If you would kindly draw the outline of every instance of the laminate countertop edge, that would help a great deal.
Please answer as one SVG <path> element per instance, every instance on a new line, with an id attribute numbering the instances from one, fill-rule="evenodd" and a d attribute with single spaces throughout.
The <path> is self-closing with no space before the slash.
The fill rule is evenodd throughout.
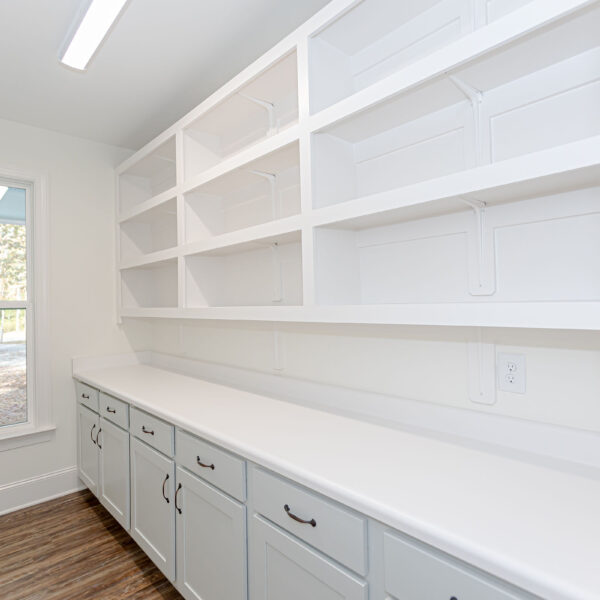
<path id="1" fill-rule="evenodd" d="M 598 600 L 600 593 L 600 481 L 490 453 L 325 412 L 146 365 L 74 370 L 74 378 L 282 475 L 528 591 L 548 600 Z"/>

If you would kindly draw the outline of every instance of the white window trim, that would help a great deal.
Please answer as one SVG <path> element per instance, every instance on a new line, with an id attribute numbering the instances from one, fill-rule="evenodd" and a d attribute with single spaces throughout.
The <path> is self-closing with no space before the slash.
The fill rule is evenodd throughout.
<path id="1" fill-rule="evenodd" d="M 47 177 L 43 175 L 34 175 L 14 170 L 0 170 L 0 179 L 16 187 L 24 187 L 27 191 L 27 214 L 33 217 L 26 220 L 28 247 L 27 260 L 28 278 L 27 303 L 29 310 L 27 328 L 33 333 L 32 342 L 27 344 L 28 378 L 28 420 L 21 424 L 0 426 L 0 451 L 47 441 L 54 435 L 55 427 L 53 422 L 50 377 L 48 293 L 49 219 L 47 197 Z"/>

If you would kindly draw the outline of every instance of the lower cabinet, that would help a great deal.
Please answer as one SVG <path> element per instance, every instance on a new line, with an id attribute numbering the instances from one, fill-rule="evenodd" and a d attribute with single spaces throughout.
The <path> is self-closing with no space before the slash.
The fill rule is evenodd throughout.
<path id="1" fill-rule="evenodd" d="M 532 597 L 511 589 L 505 585 L 445 555 L 421 544 L 388 532 L 383 535 L 384 555 L 385 589 L 390 600 L 429 600 L 435 598 L 444 598 L 462 600 L 524 600 Z"/>
<path id="2" fill-rule="evenodd" d="M 177 483 L 175 501 L 176 517 L 177 561 L 177 586 L 181 594 L 188 600 L 243 600 L 247 597 L 246 540 L 246 509 L 244 505 L 234 500 L 180 467 L 177 467 L 176 476 Z"/>
<path id="3" fill-rule="evenodd" d="M 283 531 L 271 525 L 261 517 L 255 515 L 252 519 L 249 535 L 250 551 L 250 596 L 252 600 L 367 600 L 368 596 L 367 583 L 355 577 Z"/>
<path id="4" fill-rule="evenodd" d="M 451 600 L 535 600 L 533 596 L 444 553 L 392 529 L 288 479 L 282 477 L 195 436 L 177 429 L 171 424 L 115 398 L 100 394 L 88 386 L 78 384 L 79 403 L 77 408 L 79 476 L 187 600 L 369 600 Z"/>
<path id="5" fill-rule="evenodd" d="M 99 461 L 96 435 L 97 436 L 99 429 L 99 416 L 94 412 L 82 404 L 78 404 L 78 462 L 79 476 L 88 488 L 96 495 L 98 495 L 99 483 Z"/>
<path id="6" fill-rule="evenodd" d="M 112 515 L 128 531 L 130 524 L 130 489 L 129 432 L 124 430 L 105 419 L 101 417 L 97 438 L 97 445 L 99 452 L 99 467 L 100 471 L 99 482 L 99 498 L 102 503 Z"/>
<path id="7" fill-rule="evenodd" d="M 175 581 L 175 548 L 174 479 L 175 473 L 174 462 L 149 446 L 131 436 L 131 535 L 169 580 Z"/>

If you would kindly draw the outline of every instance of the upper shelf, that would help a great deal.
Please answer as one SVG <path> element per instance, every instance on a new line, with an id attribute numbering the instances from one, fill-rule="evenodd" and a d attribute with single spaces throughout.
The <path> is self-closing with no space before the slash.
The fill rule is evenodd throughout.
<path id="1" fill-rule="evenodd" d="M 315 132 L 313 142 L 313 201 L 315 207 L 321 207 L 391 190 L 484 165 L 494 163 L 583 139 L 600 133 L 600 84 L 598 80 L 600 72 L 600 7 L 582 11 L 512 44 L 428 81 L 421 85 Z"/>
<path id="2" fill-rule="evenodd" d="M 398 304 L 394 305 L 358 306 L 269 306 L 209 306 L 178 309 L 174 308 L 134 307 L 124 306 L 120 315 L 133 318 L 164 318 L 245 321 L 357 324 L 451 326 L 478 327 L 543 328 L 574 330 L 600 330 L 600 302 L 518 302 L 512 303 Z"/>
<path id="3" fill-rule="evenodd" d="M 192 242 L 276 220 L 300 213 L 299 145 L 297 141 L 270 153 L 186 192 L 184 196 L 184 237 L 186 243 Z"/>
<path id="4" fill-rule="evenodd" d="M 218 164 L 225 158 L 232 155 L 266 137 L 278 133 L 298 120 L 298 83 L 297 56 L 294 52 L 281 59 L 207 112 L 201 115 L 184 129 L 184 177 L 186 181 Z"/>
<path id="5" fill-rule="evenodd" d="M 576 14 L 584 12 L 597 4 L 597 0 L 563 0 L 559 1 L 531 0 L 520 9 L 508 13 L 486 26 L 478 28 L 420 58 L 403 65 L 385 77 L 367 86 L 341 98 L 337 101 L 317 112 L 313 105 L 310 118 L 310 126 L 313 131 L 321 129 L 346 117 L 360 112 L 379 103 L 405 93 L 431 80 L 519 43 L 534 37 L 545 30 L 563 22 Z M 317 94 L 316 85 L 327 86 L 329 78 L 322 82 L 316 81 L 312 75 L 310 93 Z M 310 63 L 312 69 L 315 63 L 314 57 Z M 540 54 L 544 54 L 543 47 Z M 524 58 L 519 56 L 518 61 Z"/>
<path id="6" fill-rule="evenodd" d="M 121 262 L 142 257 L 163 250 L 176 247 L 178 243 L 177 232 L 177 201 L 174 197 L 142 213 L 121 222 L 120 227 L 120 256 Z"/>
<path id="7" fill-rule="evenodd" d="M 310 39 L 311 112 L 315 113 L 391 74 L 401 68 L 435 51 L 473 31 L 527 4 L 531 0 L 513 0 L 505 3 L 494 0 L 412 0 L 401 2 L 391 2 L 384 0 L 364 0 Z"/>
<path id="8" fill-rule="evenodd" d="M 330 205 L 314 212 L 311 221 L 314 226 L 322 225 L 347 227 L 354 222 L 366 223 L 372 226 L 393 222 L 412 220 L 444 214 L 465 208 L 467 201 L 492 205 L 580 189 L 600 185 L 600 135 L 587 139 L 496 163 L 405 186 L 401 188 L 365 196 L 347 202 Z"/>
<path id="9" fill-rule="evenodd" d="M 120 172 L 118 177 L 119 187 L 119 211 L 121 215 L 132 212 L 140 205 L 170 189 L 176 185 L 176 151 L 175 136 L 172 136 L 157 148 L 126 169 Z"/>
<path id="10" fill-rule="evenodd" d="M 121 316 L 242 320 L 597 329 L 598 325 L 598 251 L 600 161 L 600 0 L 337 0 L 119 168 L 119 307 Z"/>

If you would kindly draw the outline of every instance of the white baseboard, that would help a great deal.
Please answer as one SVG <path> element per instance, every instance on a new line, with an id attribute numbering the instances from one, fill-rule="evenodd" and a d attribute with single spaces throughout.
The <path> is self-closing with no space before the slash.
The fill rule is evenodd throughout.
<path id="1" fill-rule="evenodd" d="M 27 479 L 0 486 L 0 515 L 8 513 L 71 493 L 85 488 L 78 477 L 77 468 L 74 466 Z"/>

